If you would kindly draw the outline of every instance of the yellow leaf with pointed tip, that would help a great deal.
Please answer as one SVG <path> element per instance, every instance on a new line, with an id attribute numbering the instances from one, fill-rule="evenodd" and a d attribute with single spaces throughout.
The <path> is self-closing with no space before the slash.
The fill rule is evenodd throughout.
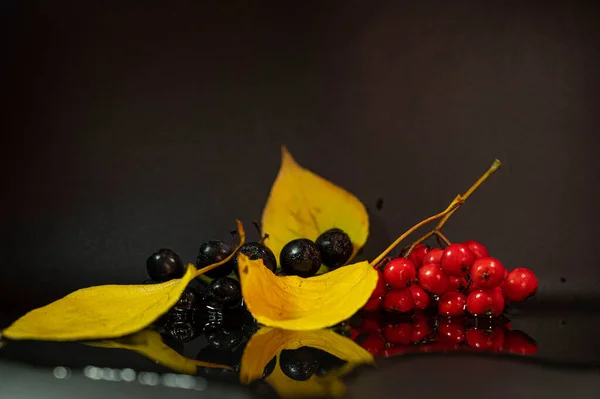
<path id="1" fill-rule="evenodd" d="M 196 366 L 215 368 L 232 369 L 228 366 L 199 361 L 185 357 L 165 344 L 164 343 L 161 336 L 158 332 L 151 330 L 144 330 L 135 334 L 128 336 L 111 340 L 95 342 L 88 342 L 86 345 L 97 347 L 121 349 L 130 350 L 139 353 L 156 362 L 177 372 L 185 374 L 196 374 Z"/>
<path id="2" fill-rule="evenodd" d="M 368 301 L 377 283 L 378 275 L 375 269 L 366 261 L 342 267 L 328 273 L 308 278 L 303 278 L 296 276 L 277 276 L 265 267 L 261 259 L 251 260 L 241 253 L 238 258 L 242 291 L 246 306 L 255 319 L 263 325 L 291 330 L 313 330 L 332 326 L 351 317 Z"/>
<path id="3" fill-rule="evenodd" d="M 23 340 L 68 341 L 102 339 L 120 337 L 134 333 L 145 328 L 175 305 L 191 280 L 229 261 L 244 242 L 245 235 L 242 223 L 238 219 L 237 223 L 240 241 L 233 253 L 221 261 L 198 270 L 190 263 L 184 277 L 157 284 L 131 285 L 106 285 L 80 289 L 48 305 L 29 312 L 1 332 L 4 337 L 15 340 Z"/>
<path id="4" fill-rule="evenodd" d="M 366 243 L 369 231 L 369 220 L 367 212 L 363 204 L 352 194 L 299 165 L 284 146 L 282 150 L 282 162 L 279 172 L 273 185 L 262 215 L 262 229 L 269 236 L 264 242 L 273 252 L 278 259 L 282 248 L 290 241 L 299 238 L 306 238 L 314 241 L 324 232 L 332 228 L 339 228 L 348 234 L 353 244 L 353 253 L 349 261 L 353 258 L 361 247 Z"/>
<path id="5" fill-rule="evenodd" d="M 345 393 L 346 387 L 339 377 L 346 374 L 356 367 L 363 364 L 374 364 L 374 357 L 351 340 L 330 330 L 292 331 L 266 327 L 262 327 L 249 341 L 244 351 L 241 362 L 240 380 L 244 385 L 261 378 L 265 367 L 272 358 L 276 356 L 278 364 L 266 380 L 281 397 L 340 397 Z M 313 347 L 327 352 L 349 363 L 338 370 L 331 373 L 324 377 L 312 376 L 308 381 L 295 381 L 284 374 L 279 366 L 279 353 L 285 349 L 297 349 L 304 346 Z"/>

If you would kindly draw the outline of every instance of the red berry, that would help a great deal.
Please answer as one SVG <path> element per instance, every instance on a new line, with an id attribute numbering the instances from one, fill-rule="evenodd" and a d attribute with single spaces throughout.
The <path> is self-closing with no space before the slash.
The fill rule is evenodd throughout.
<path id="1" fill-rule="evenodd" d="M 510 272 L 502 286 L 503 293 L 506 299 L 515 302 L 522 301 L 535 294 L 538 287 L 538 282 L 536 276 L 530 269 L 524 268 L 517 268 Z"/>
<path id="2" fill-rule="evenodd" d="M 364 349 L 372 355 L 376 356 L 380 353 L 385 349 L 385 342 L 383 338 L 378 334 L 370 333 L 363 336 L 358 337 L 358 344 Z"/>
<path id="3" fill-rule="evenodd" d="M 449 343 L 459 344 L 465 340 L 465 329 L 464 324 L 462 320 L 454 319 L 447 319 L 439 322 L 438 331 L 437 337 L 440 342 Z"/>
<path id="4" fill-rule="evenodd" d="M 462 243 L 466 246 L 471 250 L 477 260 L 477 258 L 487 257 L 489 256 L 489 252 L 488 252 L 487 248 L 480 243 L 476 241 L 472 240 L 468 240 Z"/>
<path id="5" fill-rule="evenodd" d="M 476 316 L 490 316 L 497 317 L 502 314 L 504 307 L 504 299 L 499 290 L 491 290 L 477 289 L 468 295 L 466 303 L 466 310 L 470 313 Z"/>
<path id="6" fill-rule="evenodd" d="M 369 299 L 362 309 L 367 312 L 375 312 L 380 310 L 383 301 L 383 297 L 379 297 L 377 298 L 373 298 Z"/>
<path id="7" fill-rule="evenodd" d="M 431 332 L 431 328 L 428 320 L 424 317 L 416 317 L 413 321 L 413 325 L 411 341 L 414 343 L 419 342 L 428 336 Z"/>
<path id="8" fill-rule="evenodd" d="M 504 329 L 496 327 L 491 330 L 475 329 L 469 329 L 466 333 L 466 343 L 472 348 L 480 350 L 494 351 L 498 351 L 502 348 L 504 340 Z"/>
<path id="9" fill-rule="evenodd" d="M 416 269 L 414 264 L 411 260 L 404 258 L 394 258 L 384 268 L 383 274 L 386 282 L 393 288 L 401 289 L 404 288 L 415 280 L 416 274 Z"/>
<path id="10" fill-rule="evenodd" d="M 389 291 L 384 295 L 383 300 L 382 306 L 384 310 L 389 311 L 404 312 L 408 312 L 413 309 L 414 303 L 410 289 L 404 288 L 406 289 L 398 290 L 393 289 Z"/>
<path id="11" fill-rule="evenodd" d="M 414 309 L 423 311 L 429 308 L 431 304 L 431 299 L 428 293 L 423 290 L 418 284 L 414 284 L 409 287 L 413 299 L 414 305 Z"/>
<path id="12" fill-rule="evenodd" d="M 383 296 L 387 290 L 387 287 L 385 282 L 383 273 L 379 270 L 377 270 L 378 275 L 378 279 L 377 284 L 371 295 L 371 298 L 374 298 Z"/>
<path id="13" fill-rule="evenodd" d="M 461 291 L 465 289 L 466 286 L 467 288 L 468 283 L 465 277 L 461 277 L 449 276 L 449 282 L 448 291 Z"/>
<path id="14" fill-rule="evenodd" d="M 426 264 L 419 269 L 418 276 L 419 285 L 426 290 L 432 293 L 437 295 L 441 295 L 447 292 L 449 283 L 448 276 L 441 270 L 440 265 L 434 264 Z"/>
<path id="15" fill-rule="evenodd" d="M 447 275 L 460 277 L 468 274 L 469 270 L 475 259 L 475 255 L 468 249 L 468 247 L 462 244 L 452 244 L 445 248 L 441 260 L 441 268 Z"/>
<path id="16" fill-rule="evenodd" d="M 430 250 L 430 247 L 426 245 L 422 244 L 418 244 L 413 250 L 411 253 L 408 257 L 413 263 L 417 269 L 418 268 L 425 263 L 423 261 L 424 257 L 427 255 Z"/>
<path id="17" fill-rule="evenodd" d="M 354 341 L 356 340 L 356 339 L 360 334 L 359 330 L 356 328 L 351 327 L 350 332 L 350 339 Z"/>
<path id="18" fill-rule="evenodd" d="M 505 269 L 498 259 L 490 257 L 483 257 L 475 260 L 470 269 L 470 275 L 473 282 L 478 287 L 484 289 L 490 289 L 499 286 L 504 279 L 504 271 Z"/>
<path id="19" fill-rule="evenodd" d="M 441 298 L 438 304 L 438 313 L 443 316 L 449 317 L 454 316 L 460 316 L 464 314 L 466 303 L 466 296 L 457 292 L 446 292 Z"/>
<path id="20" fill-rule="evenodd" d="M 509 273 L 508 269 L 505 268 L 504 271 L 504 280 L 508 277 Z"/>
<path id="21" fill-rule="evenodd" d="M 441 263 L 441 259 L 444 251 L 442 249 L 438 248 L 433 248 L 425 255 L 422 261 L 422 265 L 432 263 L 439 264 Z"/>
<path id="22" fill-rule="evenodd" d="M 532 355 L 537 353 L 537 343 L 530 337 L 525 333 L 521 331 L 517 330 L 511 331 L 506 331 L 503 345 L 503 350 L 516 354 L 523 355 Z"/>
<path id="23" fill-rule="evenodd" d="M 408 323 L 402 323 L 394 325 L 388 325 L 384 327 L 383 334 L 384 337 L 387 342 L 393 345 L 406 345 L 410 343 L 412 338 L 413 332 L 413 328 L 412 324 Z"/>

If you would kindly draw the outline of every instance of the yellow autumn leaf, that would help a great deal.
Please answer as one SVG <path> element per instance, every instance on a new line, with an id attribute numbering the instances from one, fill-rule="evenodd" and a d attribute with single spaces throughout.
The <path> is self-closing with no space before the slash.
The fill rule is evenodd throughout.
<path id="1" fill-rule="evenodd" d="M 374 357 L 351 340 L 330 330 L 292 331 L 275 328 L 263 327 L 251 338 L 246 347 L 241 361 L 240 380 L 243 384 L 248 384 L 253 381 L 262 378 L 264 368 L 273 357 L 277 357 L 277 363 L 273 371 L 266 379 L 267 383 L 282 397 L 341 397 L 347 389 L 340 377 L 346 374 L 359 365 L 368 364 L 374 364 Z M 308 381 L 297 381 L 288 377 L 283 373 L 279 364 L 279 355 L 282 350 L 289 349 L 297 349 L 306 346 L 316 348 L 327 352 L 347 362 L 342 368 L 323 377 L 312 376 Z"/>
<path id="2" fill-rule="evenodd" d="M 337 269 L 328 273 L 308 278 L 303 278 L 296 276 L 277 276 L 264 266 L 262 260 L 251 260 L 241 253 L 238 259 L 243 297 L 247 308 L 258 322 L 266 326 L 277 327 L 289 330 L 313 330 L 332 326 L 351 317 L 355 313 L 368 301 L 377 283 L 378 277 L 376 270 L 365 261 Z"/>
<path id="3" fill-rule="evenodd" d="M 199 361 L 185 357 L 165 344 L 164 343 L 161 336 L 158 332 L 151 330 L 143 330 L 132 335 L 111 340 L 86 343 L 86 345 L 97 347 L 120 349 L 130 350 L 138 353 L 156 362 L 177 372 L 185 374 L 196 374 L 196 366 L 215 368 L 232 369 L 228 366 Z"/>
<path id="4" fill-rule="evenodd" d="M 365 207 L 355 196 L 340 187 L 304 168 L 296 162 L 286 148 L 282 146 L 282 163 L 278 174 L 272 187 L 262 215 L 262 224 L 264 232 L 268 234 L 265 244 L 270 248 L 278 259 L 282 248 L 290 241 L 299 238 L 306 238 L 314 241 L 324 232 L 332 228 L 339 228 L 348 234 L 353 244 L 353 253 L 349 261 L 353 258 L 361 247 L 366 243 L 369 231 L 369 218 Z"/>
<path id="5" fill-rule="evenodd" d="M 176 304 L 189 282 L 196 277 L 229 261 L 245 240 L 244 230 L 241 222 L 237 221 L 240 243 L 233 253 L 221 261 L 198 270 L 190 263 L 184 277 L 157 284 L 131 285 L 106 285 L 80 289 L 48 305 L 31 311 L 2 331 L 4 337 L 15 340 L 30 339 L 52 341 L 62 341 L 115 338 L 131 334 L 145 328 Z"/>

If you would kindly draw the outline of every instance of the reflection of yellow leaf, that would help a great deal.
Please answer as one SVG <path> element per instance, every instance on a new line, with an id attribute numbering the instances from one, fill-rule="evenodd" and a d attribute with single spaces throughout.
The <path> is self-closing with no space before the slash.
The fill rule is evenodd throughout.
<path id="1" fill-rule="evenodd" d="M 316 240 L 321 233 L 334 227 L 343 230 L 349 235 L 354 247 L 352 258 L 366 242 L 368 236 L 369 224 L 368 215 L 364 206 L 354 195 L 328 181 L 297 164 L 287 149 L 282 147 L 282 163 L 277 177 L 273 185 L 262 216 L 262 223 L 263 229 L 269 236 L 265 243 L 278 258 L 284 245 L 293 239 L 302 238 Z"/>
<path id="2" fill-rule="evenodd" d="M 3 337 L 15 340 L 30 339 L 53 341 L 61 341 L 114 338 L 134 333 L 145 328 L 176 304 L 187 285 L 192 279 L 229 261 L 233 254 L 219 262 L 198 270 L 190 263 L 184 276 L 179 279 L 175 279 L 159 284 L 135 285 L 109 285 L 93 287 L 78 290 L 55 302 L 27 313 L 2 332 Z M 240 240 L 239 245 L 243 244 L 245 237 L 242 224 L 238 221 Z"/>
<path id="3" fill-rule="evenodd" d="M 259 323 L 267 326 L 278 327 L 290 330 L 312 330 L 332 326 L 349 318 L 365 304 L 370 297 L 377 283 L 378 277 L 376 270 L 366 261 L 343 267 L 328 273 L 309 278 L 303 278 L 296 276 L 277 276 L 264 266 L 261 259 L 253 261 L 241 253 L 238 259 L 240 267 L 240 279 L 245 303 L 248 309 Z"/>
<path id="4" fill-rule="evenodd" d="M 325 377 L 312 376 L 308 381 L 296 381 L 286 376 L 277 363 L 273 372 L 266 380 L 281 397 L 339 397 L 343 395 L 346 389 L 344 384 L 338 377 L 342 376 L 360 364 L 374 364 L 374 359 L 370 354 L 351 340 L 330 330 L 293 331 L 264 327 L 251 337 L 246 347 L 241 362 L 240 380 L 244 385 L 261 378 L 265 367 L 271 359 L 285 349 L 296 349 L 307 346 L 323 350 L 347 362 L 349 362 L 339 370 Z"/>
<path id="5" fill-rule="evenodd" d="M 151 330 L 143 330 L 133 335 L 108 341 L 90 342 L 86 343 L 87 345 L 97 347 L 123 349 L 134 351 L 141 354 L 154 361 L 177 372 L 187 374 L 196 374 L 196 366 L 216 368 L 232 369 L 228 366 L 198 361 L 183 356 L 168 346 L 163 343 L 162 338 L 158 332 Z"/>

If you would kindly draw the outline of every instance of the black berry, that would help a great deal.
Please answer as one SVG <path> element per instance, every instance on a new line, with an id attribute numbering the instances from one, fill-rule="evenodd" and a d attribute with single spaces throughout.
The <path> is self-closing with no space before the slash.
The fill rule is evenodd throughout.
<path id="1" fill-rule="evenodd" d="M 200 246 L 198 255 L 197 256 L 196 265 L 198 269 L 214 264 L 221 261 L 233 253 L 233 251 L 231 247 L 222 241 L 207 241 Z M 228 276 L 233 270 L 234 265 L 232 260 L 210 271 L 205 273 L 205 275 L 211 278 L 215 278 Z"/>
<path id="2" fill-rule="evenodd" d="M 222 326 L 220 327 L 212 328 L 205 331 L 205 335 L 208 343 L 216 349 L 221 350 L 230 350 L 236 347 L 244 341 L 245 335 L 241 326 Z"/>
<path id="3" fill-rule="evenodd" d="M 321 350 L 315 349 L 318 353 L 318 361 L 319 365 L 316 371 L 316 375 L 320 377 L 324 377 L 329 373 L 342 367 L 347 362 L 325 351 Z"/>
<path id="4" fill-rule="evenodd" d="M 250 260 L 262 259 L 265 266 L 273 272 L 275 272 L 277 268 L 277 264 L 276 257 L 270 249 L 264 245 L 258 242 L 249 242 L 244 244 L 239 248 L 238 253 L 241 253 L 249 257 Z M 233 257 L 234 265 L 234 270 L 235 274 L 239 277 L 239 272 L 238 259 L 237 254 Z"/>
<path id="5" fill-rule="evenodd" d="M 187 287 L 182 294 L 180 298 L 174 307 L 177 308 L 188 309 L 193 309 L 197 307 L 199 302 L 200 302 L 198 293 L 191 287 Z"/>
<path id="6" fill-rule="evenodd" d="M 274 356 L 265 367 L 263 371 L 262 379 L 264 379 L 268 377 L 274 371 L 276 364 L 277 359 L 276 356 Z"/>
<path id="7" fill-rule="evenodd" d="M 351 257 L 353 250 L 352 242 L 347 234 L 336 227 L 325 232 L 318 237 L 316 241 L 317 246 L 321 255 L 322 262 L 331 269 L 336 268 L 345 264 Z"/>
<path id="8" fill-rule="evenodd" d="M 148 274 L 152 280 L 162 282 L 177 278 L 181 278 L 185 274 L 185 269 L 181 258 L 173 250 L 165 248 L 155 252 L 147 259 L 146 264 Z"/>
<path id="9" fill-rule="evenodd" d="M 281 351 L 279 360 L 281 369 L 285 375 L 294 380 L 299 381 L 305 381 L 309 379 L 314 375 L 318 368 L 318 360 L 314 348 L 306 347 L 301 347 L 295 350 L 283 350 Z"/>
<path id="10" fill-rule="evenodd" d="M 197 331 L 191 323 L 185 322 L 177 322 L 167 326 L 167 333 L 173 338 L 181 342 L 188 342 L 192 340 L 198 336 Z"/>
<path id="11" fill-rule="evenodd" d="M 321 259 L 319 251 L 315 243 L 307 239 L 297 239 L 287 243 L 280 252 L 280 262 L 283 272 L 287 275 L 297 275 L 301 277 L 310 277 L 315 275 L 321 266 Z"/>
<path id="12" fill-rule="evenodd" d="M 239 282 L 231 278 L 225 277 L 221 277 L 213 280 L 208 286 L 205 292 L 204 297 L 205 305 L 210 308 L 222 310 L 233 309 L 239 307 L 242 301 L 242 297 L 241 286 Z"/>

